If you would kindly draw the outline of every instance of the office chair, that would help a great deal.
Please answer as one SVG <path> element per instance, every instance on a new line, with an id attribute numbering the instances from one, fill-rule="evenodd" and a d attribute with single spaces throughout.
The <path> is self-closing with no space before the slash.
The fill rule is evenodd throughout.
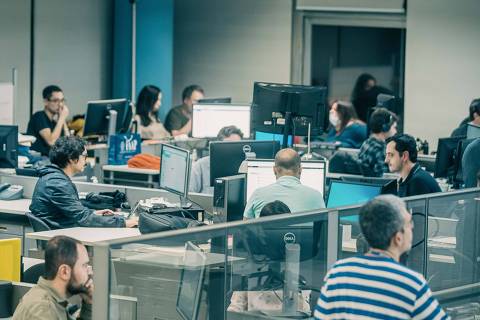
<path id="1" fill-rule="evenodd" d="M 34 232 L 48 231 L 52 229 L 43 221 L 39 218 L 35 216 L 30 212 L 26 212 L 25 214 L 27 217 L 32 227 Z M 37 240 L 36 242 L 37 244 L 37 248 L 40 249 L 45 249 L 45 243 L 41 241 Z"/>

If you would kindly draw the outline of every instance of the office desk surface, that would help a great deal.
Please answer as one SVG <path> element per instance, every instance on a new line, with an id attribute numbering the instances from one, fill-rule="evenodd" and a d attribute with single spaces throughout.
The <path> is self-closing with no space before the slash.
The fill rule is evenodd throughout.
<path id="1" fill-rule="evenodd" d="M 159 174 L 159 170 L 136 168 L 131 168 L 127 166 L 129 165 L 104 165 L 102 167 L 104 171 L 124 172 L 131 173 L 147 174 L 152 175 L 157 175 Z"/>
<path id="2" fill-rule="evenodd" d="M 93 245 L 98 242 L 106 241 L 137 236 L 141 235 L 140 231 L 136 228 L 93 228 L 78 227 L 72 228 L 62 229 L 30 233 L 26 234 L 26 237 L 30 239 L 41 240 L 47 241 L 53 237 L 59 235 L 65 235 L 77 239 L 85 245 Z"/>
<path id="3" fill-rule="evenodd" d="M 21 215 L 25 215 L 25 212 L 29 211 L 29 207 L 31 203 L 31 199 L 20 199 L 18 200 L 14 200 L 10 201 L 0 200 L 0 213 L 16 214 Z"/>

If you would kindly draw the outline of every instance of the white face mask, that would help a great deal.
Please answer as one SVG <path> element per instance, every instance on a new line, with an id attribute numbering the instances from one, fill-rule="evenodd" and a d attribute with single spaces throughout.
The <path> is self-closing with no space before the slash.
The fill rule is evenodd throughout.
<path id="1" fill-rule="evenodd" d="M 335 113 L 330 113 L 329 116 L 329 121 L 332 125 L 332 126 L 336 127 L 338 124 L 340 120 L 339 119 L 337 114 Z"/>

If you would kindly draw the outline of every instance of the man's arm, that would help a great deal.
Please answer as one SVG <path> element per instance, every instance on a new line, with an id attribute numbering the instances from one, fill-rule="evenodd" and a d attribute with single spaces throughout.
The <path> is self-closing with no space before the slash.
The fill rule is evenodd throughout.
<path id="1" fill-rule="evenodd" d="M 188 135 L 191 131 L 192 127 L 192 122 L 190 118 L 189 121 L 181 128 L 177 130 L 173 130 L 173 128 L 171 133 L 174 137 L 179 135 L 186 134 Z"/>
<path id="2" fill-rule="evenodd" d="M 40 130 L 39 133 L 40 135 L 45 141 L 49 146 L 53 146 L 53 145 L 60 136 L 64 127 L 66 124 L 66 118 L 68 117 L 69 111 L 67 107 L 65 105 L 59 115 L 58 121 L 53 131 L 53 133 L 50 128 L 45 128 Z"/>
<path id="3" fill-rule="evenodd" d="M 417 294 L 415 302 L 414 309 L 412 315 L 412 319 L 451 319 L 440 306 L 438 302 L 432 295 L 431 291 L 426 282 L 424 284 Z"/>

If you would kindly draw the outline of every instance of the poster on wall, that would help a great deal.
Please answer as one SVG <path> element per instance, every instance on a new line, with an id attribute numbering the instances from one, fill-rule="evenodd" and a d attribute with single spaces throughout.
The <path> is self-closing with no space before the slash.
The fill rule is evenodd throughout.
<path id="1" fill-rule="evenodd" d="M 0 125 L 13 125 L 14 119 L 13 115 L 14 103 L 14 87 L 12 83 L 0 83 Z"/>

